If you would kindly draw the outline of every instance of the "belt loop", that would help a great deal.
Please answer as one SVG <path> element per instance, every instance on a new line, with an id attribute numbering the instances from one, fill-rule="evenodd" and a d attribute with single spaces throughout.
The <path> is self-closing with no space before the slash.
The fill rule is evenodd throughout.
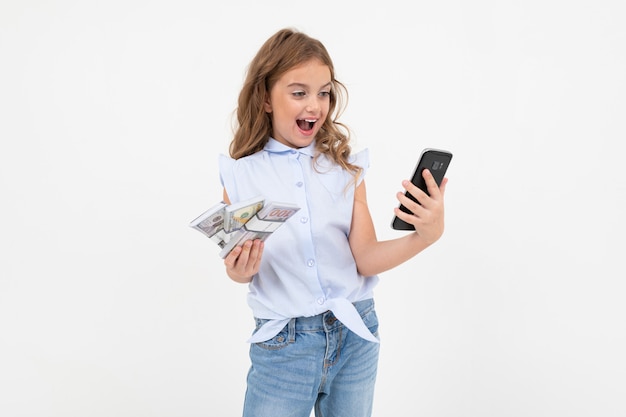
<path id="1" fill-rule="evenodd" d="M 291 343 L 295 342 L 295 334 L 296 322 L 296 318 L 291 318 L 288 324 L 288 341 Z"/>

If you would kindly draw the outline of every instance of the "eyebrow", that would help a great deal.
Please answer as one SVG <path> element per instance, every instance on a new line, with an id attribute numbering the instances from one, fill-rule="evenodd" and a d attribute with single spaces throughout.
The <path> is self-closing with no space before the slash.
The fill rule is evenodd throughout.
<path id="1" fill-rule="evenodd" d="M 309 85 L 303 83 L 295 82 L 287 85 L 287 87 L 294 87 L 309 88 Z M 320 89 L 321 89 L 332 86 L 332 82 L 328 82 L 328 83 L 320 87 Z"/>

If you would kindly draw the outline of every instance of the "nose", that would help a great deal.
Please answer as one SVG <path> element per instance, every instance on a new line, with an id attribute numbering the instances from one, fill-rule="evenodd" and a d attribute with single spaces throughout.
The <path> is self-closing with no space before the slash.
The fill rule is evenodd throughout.
<path id="1" fill-rule="evenodd" d="M 307 104 L 305 108 L 306 111 L 312 113 L 318 112 L 320 108 L 320 104 L 317 97 L 311 97 L 307 102 Z"/>

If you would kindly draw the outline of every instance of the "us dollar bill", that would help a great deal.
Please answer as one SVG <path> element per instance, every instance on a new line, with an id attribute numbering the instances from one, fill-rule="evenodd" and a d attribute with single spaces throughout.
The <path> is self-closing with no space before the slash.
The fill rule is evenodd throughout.
<path id="1" fill-rule="evenodd" d="M 260 240 L 264 241 L 301 208 L 293 204 L 274 202 L 270 202 L 260 210 L 239 229 L 232 233 L 229 240 L 220 253 L 220 257 L 224 258 L 229 254 L 232 249 L 243 244 L 246 240 Z"/>
<path id="2" fill-rule="evenodd" d="M 232 233 L 237 230 L 242 228 L 244 224 L 250 220 L 264 205 L 264 199 L 261 197 L 257 197 L 227 206 L 224 213 L 224 224 L 223 228 L 225 233 Z"/>
<path id="3" fill-rule="evenodd" d="M 222 240 L 222 237 L 218 236 L 223 230 L 223 225 L 224 223 L 226 203 L 222 202 L 216 204 L 207 210 L 190 222 L 189 226 L 201 232 L 214 241 L 219 244 Z"/>
<path id="4" fill-rule="evenodd" d="M 259 211 L 258 216 L 261 220 L 276 222 L 284 222 L 299 210 L 300 208 L 292 204 L 280 203 L 274 202 L 270 202 L 264 207 Z"/>

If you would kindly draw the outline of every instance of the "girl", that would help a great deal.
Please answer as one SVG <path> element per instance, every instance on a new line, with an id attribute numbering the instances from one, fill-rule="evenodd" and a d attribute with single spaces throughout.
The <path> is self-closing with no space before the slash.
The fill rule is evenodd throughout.
<path id="1" fill-rule="evenodd" d="M 401 264 L 437 241 L 443 233 L 445 178 L 439 189 L 428 171 L 423 171 L 430 197 L 405 179 L 402 186 L 422 203 L 416 204 L 399 191 L 396 198 L 414 214 L 394 210 L 397 216 L 415 226 L 416 231 L 395 240 L 378 241 L 367 204 L 364 175 L 370 161 L 366 150 L 351 155 L 348 130 L 337 120 L 344 106 L 345 88 L 335 77 L 334 66 L 326 49 L 319 41 L 297 31 L 284 28 L 268 39 L 251 62 L 238 102 L 238 126 L 230 146 L 230 157 L 220 156 L 220 172 L 225 202 L 230 203 L 262 195 L 269 201 L 296 203 L 301 209 L 266 242 L 248 241 L 233 250 L 224 260 L 227 275 L 234 281 L 249 284 L 248 303 L 256 320 L 256 329 L 249 341 L 251 362 L 244 405 L 244 417 L 308 417 L 314 408 L 316 417 L 362 417 L 371 415 L 379 348 L 377 319 L 373 299 L 373 290 L 378 280 L 377 274 Z"/>

